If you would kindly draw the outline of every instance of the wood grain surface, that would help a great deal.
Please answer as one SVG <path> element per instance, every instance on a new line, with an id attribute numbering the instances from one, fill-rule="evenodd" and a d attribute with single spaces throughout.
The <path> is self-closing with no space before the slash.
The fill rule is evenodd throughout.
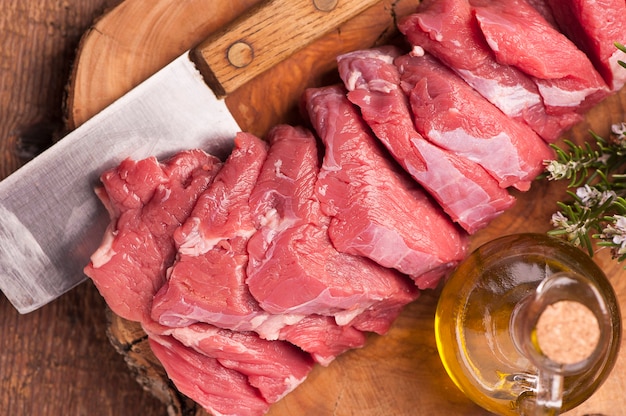
<path id="1" fill-rule="evenodd" d="M 21 1 L 0 0 L 0 39 L 2 47 L 0 86 L 1 178 L 13 171 L 32 154 L 60 136 L 63 124 L 63 104 L 67 98 L 66 116 L 69 128 L 80 124 L 167 62 L 255 4 L 258 0 L 219 1 L 201 0 L 116 1 L 112 0 Z M 106 337 L 107 320 L 104 304 L 92 284 L 86 283 L 44 308 L 27 315 L 21 316 L 0 296 L 0 415 L 167 415 L 165 406 L 133 380 L 134 376 Z M 327 368 L 316 367 L 306 382 L 271 409 L 270 415 L 482 415 L 487 414 L 467 400 L 448 379 L 438 358 L 433 333 L 433 319 L 437 292 L 427 292 L 407 308 L 386 336 L 371 336 L 365 348 L 344 354 Z M 379 6 L 328 35 L 229 96 L 226 101 L 243 128 L 261 136 L 277 122 L 299 122 L 298 103 L 303 88 L 336 81 L 334 58 L 338 53 L 392 41 L 394 17 L 411 12 L 417 1 L 383 1 Z M 565 196 L 561 184 L 536 183 L 528 193 L 519 194 L 516 206 L 472 238 L 474 247 L 495 237 L 519 231 L 546 232 L 555 201 Z M 589 400 L 568 415 L 626 415 L 626 350 L 622 350 L 615 369 L 608 380 Z M 601 103 L 570 135 L 576 140 L 588 139 L 588 128 L 605 135 L 610 125 L 625 118 L 626 92 Z M 603 252 L 595 257 L 613 283 L 623 309 L 626 305 L 626 272 Z M 68 78 L 72 78 L 66 98 L 63 93 Z M 74 53 L 82 33 L 84 37 L 78 54 Z M 120 4 L 100 19 L 106 9 Z"/>

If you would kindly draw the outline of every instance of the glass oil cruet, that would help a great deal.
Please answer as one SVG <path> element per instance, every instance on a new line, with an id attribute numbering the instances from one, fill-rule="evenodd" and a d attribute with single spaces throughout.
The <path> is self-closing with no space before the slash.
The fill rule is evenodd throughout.
<path id="1" fill-rule="evenodd" d="M 454 271 L 443 288 L 436 311 L 435 328 L 438 350 L 446 370 L 454 382 L 470 399 L 490 412 L 502 415 L 555 415 L 576 407 L 589 397 L 607 377 L 615 362 L 621 339 L 621 317 L 614 291 L 606 276 L 587 254 L 566 242 L 543 234 L 515 234 L 496 239 L 478 248 Z"/>

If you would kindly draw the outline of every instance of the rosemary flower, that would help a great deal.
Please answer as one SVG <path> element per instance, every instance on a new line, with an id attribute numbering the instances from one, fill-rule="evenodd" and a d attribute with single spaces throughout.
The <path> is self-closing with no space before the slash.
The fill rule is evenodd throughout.
<path id="1" fill-rule="evenodd" d="M 590 186 L 588 183 L 583 186 L 576 189 L 576 195 L 580 200 L 583 206 L 590 208 L 596 206 L 600 206 L 608 201 L 613 199 L 617 196 L 614 190 L 599 190 L 598 188 Z"/>
<path id="2" fill-rule="evenodd" d="M 626 254 L 626 217 L 619 215 L 612 216 L 612 222 L 605 227 L 599 237 L 604 240 L 611 241 L 614 252 L 614 256 L 619 257 Z"/>
<path id="3" fill-rule="evenodd" d="M 554 213 L 551 218 L 551 223 L 555 230 L 554 234 L 563 236 L 570 242 L 575 245 L 582 245 L 581 238 L 589 232 L 588 228 L 589 224 L 584 221 L 572 221 L 559 211 Z"/>
<path id="4" fill-rule="evenodd" d="M 572 172 L 576 171 L 577 167 L 576 162 L 568 161 L 564 163 L 560 162 L 556 160 L 552 160 L 547 162 L 546 169 L 548 176 L 548 180 L 559 180 L 569 178 Z"/>
<path id="5" fill-rule="evenodd" d="M 622 123 L 612 125 L 611 130 L 618 140 L 623 141 L 624 137 L 626 134 L 626 122 L 622 122 Z"/>

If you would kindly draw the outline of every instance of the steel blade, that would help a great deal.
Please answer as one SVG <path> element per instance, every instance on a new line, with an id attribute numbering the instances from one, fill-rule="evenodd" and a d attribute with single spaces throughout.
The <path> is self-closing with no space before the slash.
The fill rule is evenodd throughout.
<path id="1" fill-rule="evenodd" d="M 37 309 L 87 279 L 82 270 L 88 264 L 90 256 L 99 244 L 108 221 L 108 215 L 97 199 L 93 190 L 102 172 L 118 164 L 126 157 L 139 159 L 154 155 L 162 158 L 184 149 L 201 148 L 217 156 L 224 157 L 232 146 L 232 140 L 239 127 L 222 100 L 217 99 L 185 53 L 174 61 L 4 180 L 0 182 L 0 289 L 21 314 Z"/>

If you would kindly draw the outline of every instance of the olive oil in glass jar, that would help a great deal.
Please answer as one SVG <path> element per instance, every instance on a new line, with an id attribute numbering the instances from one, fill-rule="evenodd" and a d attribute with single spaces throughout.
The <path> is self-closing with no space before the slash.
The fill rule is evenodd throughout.
<path id="1" fill-rule="evenodd" d="M 504 415 L 554 415 L 573 408 L 588 398 L 606 378 L 615 361 L 621 338 L 621 318 L 615 294 L 605 275 L 587 255 L 577 248 L 561 240 L 541 234 L 517 234 L 499 238 L 479 247 L 456 269 L 445 284 L 437 307 L 435 330 L 439 353 L 447 372 L 458 387 L 477 404 L 494 413 Z"/>

